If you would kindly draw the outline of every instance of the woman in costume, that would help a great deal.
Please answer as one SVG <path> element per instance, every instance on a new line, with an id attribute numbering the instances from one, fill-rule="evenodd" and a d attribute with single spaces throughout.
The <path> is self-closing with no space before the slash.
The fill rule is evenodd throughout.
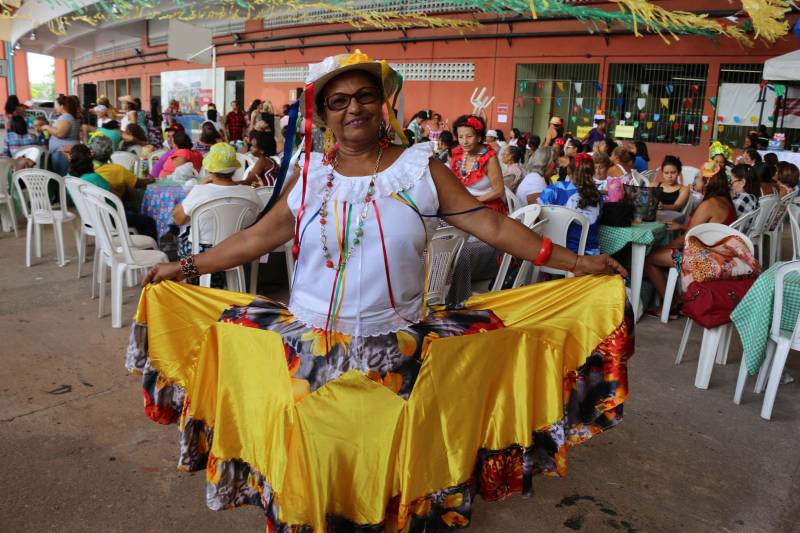
<path id="1" fill-rule="evenodd" d="M 135 320 L 126 362 L 129 370 L 142 372 L 147 416 L 162 423 L 180 422 L 180 470 L 207 469 L 209 508 L 220 509 L 250 503 L 264 507 L 269 530 L 319 531 L 404 529 L 419 531 L 467 525 L 475 491 L 492 501 L 519 490 L 531 494 L 533 474 L 564 475 L 567 448 L 619 423 L 627 391 L 626 364 L 633 345 L 621 276 L 588 276 L 479 296 L 459 309 L 426 307 L 426 243 L 437 225 L 435 214 L 493 246 L 535 263 L 584 275 L 625 273 L 609 256 L 580 257 L 479 203 L 433 155 L 430 142 L 405 149 L 390 144 L 384 135 L 382 104 L 395 131 L 401 131 L 391 109 L 403 79 L 384 62 L 373 61 L 358 51 L 311 65 L 304 95 L 306 137 L 315 123 L 329 130 L 325 155 L 306 150 L 300 171 L 259 222 L 202 254 L 152 268 L 144 283 L 180 280 L 246 263 L 294 239 L 295 270 L 289 306 L 251 295 L 165 282 L 145 286 Z M 277 182 L 275 198 L 285 175 L 285 169 Z M 288 129 L 295 129 L 296 106 Z"/>
<path id="2" fill-rule="evenodd" d="M 470 193 L 486 206 L 502 214 L 507 214 L 507 207 L 505 201 L 505 188 L 501 169 L 497 156 L 497 151 L 486 143 L 486 126 L 484 121 L 481 117 L 474 115 L 464 115 L 457 118 L 453 124 L 453 129 L 457 136 L 458 144 L 451 152 L 450 167 L 453 172 Z"/>

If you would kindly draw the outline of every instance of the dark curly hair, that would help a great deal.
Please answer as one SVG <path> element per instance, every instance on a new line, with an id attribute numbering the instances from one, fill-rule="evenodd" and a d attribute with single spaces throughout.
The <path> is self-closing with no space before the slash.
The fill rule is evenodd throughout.
<path id="1" fill-rule="evenodd" d="M 479 143 L 483 143 L 485 141 L 486 125 L 484 119 L 476 115 L 466 114 L 458 117 L 453 124 L 452 129 L 456 138 L 457 138 L 458 127 L 468 127 L 474 129 L 479 139 Z M 475 119 L 481 124 L 481 130 L 479 131 L 467 122 L 471 119 Z"/>
<path id="2" fill-rule="evenodd" d="M 682 170 L 682 163 L 679 157 L 671 155 L 666 155 L 662 161 L 661 168 L 668 166 L 674 166 L 677 170 L 679 174 Z"/>
<path id="3" fill-rule="evenodd" d="M 572 181 L 576 188 L 580 198 L 578 203 L 579 208 L 583 209 L 589 206 L 593 207 L 599 205 L 599 193 L 596 185 L 594 181 L 595 169 L 593 160 L 589 157 L 583 157 L 571 164 L 575 167 L 572 174 Z"/>

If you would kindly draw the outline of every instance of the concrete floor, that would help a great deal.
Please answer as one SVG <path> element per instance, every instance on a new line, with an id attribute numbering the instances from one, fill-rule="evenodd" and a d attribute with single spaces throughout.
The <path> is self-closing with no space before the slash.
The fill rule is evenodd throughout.
<path id="1" fill-rule="evenodd" d="M 264 531 L 262 513 L 254 507 L 214 513 L 205 507 L 204 474 L 182 475 L 175 470 L 177 447 L 175 428 L 156 425 L 143 416 L 139 382 L 123 369 L 123 352 L 129 330 L 110 328 L 110 317 L 97 319 L 97 302 L 89 299 L 90 278 L 76 279 L 75 249 L 66 247 L 74 262 L 63 268 L 56 267 L 51 233 L 45 233 L 45 256 L 29 269 L 24 267 L 24 239 L 0 233 L 0 351 L 3 377 L 0 383 L 0 457 L 4 457 L 0 477 L 0 532 L 83 531 Z M 735 340 L 727 366 L 715 366 L 710 389 L 702 392 L 693 386 L 700 335 L 695 335 L 682 365 L 672 364 L 684 322 L 676 321 L 666 325 L 646 317 L 637 328 L 637 353 L 630 363 L 630 395 L 622 425 L 572 450 L 569 457 L 570 474 L 563 479 L 537 477 L 535 498 L 513 497 L 502 503 L 487 504 L 478 499 L 470 531 L 498 533 L 517 532 L 583 531 L 800 532 L 800 384 L 781 386 L 771 422 L 759 419 L 760 398 L 752 393 L 752 380 L 740 407 L 731 402 L 741 350 Z M 126 290 L 124 316 L 134 313 L 138 289 Z M 800 377 L 800 358 L 793 352 L 788 369 Z"/>

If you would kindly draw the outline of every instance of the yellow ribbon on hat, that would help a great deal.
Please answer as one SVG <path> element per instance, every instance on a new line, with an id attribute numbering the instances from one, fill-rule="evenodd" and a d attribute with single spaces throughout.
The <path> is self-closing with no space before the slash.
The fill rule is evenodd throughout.
<path id="1" fill-rule="evenodd" d="M 366 54 L 360 51 L 360 49 L 356 49 L 355 51 L 345 58 L 341 62 L 340 66 L 345 66 L 362 63 L 371 62 L 371 58 Z"/>
<path id="2" fill-rule="evenodd" d="M 400 139 L 404 146 L 408 146 L 409 144 L 408 140 L 405 135 L 397 120 L 388 95 L 385 90 L 385 83 L 390 73 L 390 67 L 386 61 L 380 61 L 382 77 L 382 84 L 384 88 L 384 100 L 386 104 L 389 123 Z"/>

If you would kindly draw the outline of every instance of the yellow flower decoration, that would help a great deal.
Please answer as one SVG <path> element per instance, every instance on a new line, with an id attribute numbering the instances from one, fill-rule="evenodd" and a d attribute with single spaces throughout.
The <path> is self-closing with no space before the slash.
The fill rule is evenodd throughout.
<path id="1" fill-rule="evenodd" d="M 343 59 L 341 63 L 340 67 L 356 64 L 370 62 L 372 61 L 370 57 L 366 54 L 360 51 L 360 49 L 357 49 L 347 57 Z"/>

